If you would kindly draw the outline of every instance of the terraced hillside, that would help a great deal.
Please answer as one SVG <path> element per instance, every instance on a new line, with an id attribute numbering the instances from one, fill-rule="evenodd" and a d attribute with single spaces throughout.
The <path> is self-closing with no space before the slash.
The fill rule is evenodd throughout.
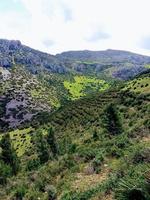
<path id="1" fill-rule="evenodd" d="M 47 118 L 44 125 L 37 129 L 35 126 L 27 130 L 22 130 L 10 133 L 13 144 L 21 161 L 21 168 L 16 176 L 4 175 L 2 177 L 7 179 L 7 187 L 0 187 L 1 200 L 8 198 L 9 199 L 17 198 L 32 199 L 46 199 L 75 200 L 102 199 L 119 200 L 143 199 L 147 200 L 150 199 L 149 185 L 150 161 L 149 153 L 150 149 L 150 122 L 149 118 L 150 114 L 150 92 L 126 90 L 126 86 L 116 86 L 102 93 L 93 94 L 66 104 L 50 115 L 45 117 Z M 138 78 L 144 79 L 146 75 L 142 75 Z"/>

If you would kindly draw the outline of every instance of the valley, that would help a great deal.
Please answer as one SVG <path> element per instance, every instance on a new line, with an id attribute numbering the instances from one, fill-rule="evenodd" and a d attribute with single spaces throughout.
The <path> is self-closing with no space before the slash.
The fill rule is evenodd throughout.
<path id="1" fill-rule="evenodd" d="M 150 194 L 150 85 L 150 57 L 136 54 L 129 52 L 116 50 L 96 51 L 72 51 L 54 55 L 46 54 L 23 45 L 18 41 L 0 40 L 0 200 L 7 200 L 89 200 L 150 200 Z"/>

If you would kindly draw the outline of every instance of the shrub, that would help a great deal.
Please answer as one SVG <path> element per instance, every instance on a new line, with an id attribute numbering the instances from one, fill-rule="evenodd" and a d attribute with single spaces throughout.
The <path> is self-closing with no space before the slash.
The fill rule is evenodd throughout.
<path id="1" fill-rule="evenodd" d="M 148 148 L 140 149 L 140 147 L 136 149 L 135 149 L 132 155 L 131 154 L 131 159 L 133 163 L 133 164 L 144 163 L 142 162 L 146 163 L 150 163 L 150 148 Z"/>
<path id="2" fill-rule="evenodd" d="M 105 153 L 103 152 L 99 152 L 96 156 L 92 162 L 94 170 L 96 173 L 99 173 L 102 163 L 104 160 Z"/>
<path id="3" fill-rule="evenodd" d="M 30 171 L 38 168 L 40 164 L 40 160 L 37 158 L 33 158 L 35 159 L 32 159 L 28 161 L 26 166 L 26 170 L 29 170 Z"/>
<path id="4" fill-rule="evenodd" d="M 97 149 L 95 149 L 88 147 L 80 147 L 79 149 L 78 147 L 78 151 L 77 149 L 78 155 L 83 158 L 84 158 L 85 161 L 88 161 L 94 159 L 96 154 L 97 154 Z"/>
<path id="5" fill-rule="evenodd" d="M 23 186 L 18 186 L 15 192 L 14 196 L 16 199 L 17 200 L 23 200 L 23 199 L 25 195 L 27 190 L 25 186 L 21 185 Z"/>

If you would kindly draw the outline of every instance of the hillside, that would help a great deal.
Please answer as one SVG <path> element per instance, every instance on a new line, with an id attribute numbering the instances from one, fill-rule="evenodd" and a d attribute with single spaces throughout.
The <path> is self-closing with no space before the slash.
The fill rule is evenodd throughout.
<path id="1" fill-rule="evenodd" d="M 69 101 L 76 100 L 96 92 L 102 92 L 109 89 L 114 83 L 119 83 L 127 79 L 132 78 L 140 73 L 147 71 L 150 63 L 150 57 L 136 54 L 129 52 L 116 50 L 96 51 L 73 51 L 61 53 L 54 56 L 49 54 L 38 51 L 24 45 L 20 41 L 0 39 L 0 91 L 1 95 L 0 100 L 0 120 L 1 124 L 0 131 L 6 131 L 9 129 L 22 128 L 29 125 L 37 116 L 41 116 L 43 112 L 48 114 L 52 112 L 62 105 Z"/>
<path id="2" fill-rule="evenodd" d="M 31 74 L 22 67 L 16 66 L 9 70 L 5 68 L 0 67 L 0 77 L 1 75 L 0 84 L 0 121 L 1 127 L 0 125 L 0 130 L 7 130 L 10 128 L 14 128 L 18 127 L 25 126 L 25 124 L 30 122 L 33 117 L 35 118 L 37 114 L 45 111 L 47 112 L 51 112 L 60 104 L 58 95 L 56 89 L 53 85 L 49 86 L 48 83 Z"/>
<path id="3" fill-rule="evenodd" d="M 98 92 L 71 102 L 66 103 L 57 110 L 43 119 L 44 124 L 39 127 L 32 125 L 27 129 L 17 130 L 9 132 L 12 144 L 21 162 L 19 172 L 13 177 L 9 172 L 9 167 L 5 175 L 2 163 L 0 170 L 2 172 L 1 181 L 2 186 L 0 189 L 1 199 L 35 199 L 84 200 L 96 200 L 100 199 L 105 200 L 124 200 L 150 200 L 149 186 L 150 176 L 149 177 L 150 159 L 149 155 L 150 147 L 150 122 L 149 118 L 150 114 L 150 101 L 149 82 L 149 72 L 142 74 L 134 79 L 121 85 L 115 85 L 108 90 L 100 93 Z M 135 84 L 137 89 L 134 90 Z"/>

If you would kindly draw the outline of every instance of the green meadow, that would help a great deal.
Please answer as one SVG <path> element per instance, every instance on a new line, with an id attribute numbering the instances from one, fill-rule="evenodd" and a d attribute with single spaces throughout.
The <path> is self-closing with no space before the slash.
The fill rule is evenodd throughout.
<path id="1" fill-rule="evenodd" d="M 109 88 L 109 84 L 104 80 L 102 80 L 90 77 L 82 76 L 74 76 L 74 80 L 72 81 L 64 81 L 64 87 L 68 90 L 70 97 L 72 100 L 79 99 L 81 97 L 86 96 L 87 93 L 97 92 L 100 91 L 100 92 L 105 90 Z"/>

